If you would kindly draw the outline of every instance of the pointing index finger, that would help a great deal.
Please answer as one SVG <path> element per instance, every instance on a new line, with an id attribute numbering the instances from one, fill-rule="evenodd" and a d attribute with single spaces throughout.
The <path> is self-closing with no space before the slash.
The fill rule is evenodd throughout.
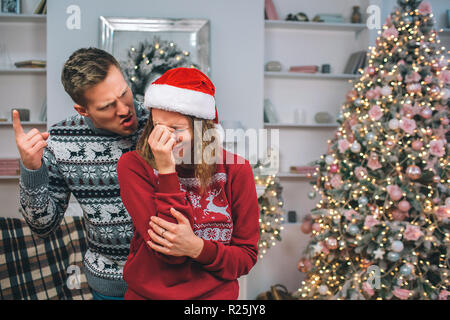
<path id="1" fill-rule="evenodd" d="M 13 128 L 16 136 L 23 135 L 24 133 L 23 127 L 21 126 L 19 113 L 17 110 L 13 110 L 12 116 Z"/>

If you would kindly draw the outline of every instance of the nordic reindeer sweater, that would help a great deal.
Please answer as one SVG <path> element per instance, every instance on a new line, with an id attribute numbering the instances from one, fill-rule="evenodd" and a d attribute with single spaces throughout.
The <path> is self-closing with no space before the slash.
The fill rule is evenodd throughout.
<path id="1" fill-rule="evenodd" d="M 84 222 L 87 231 L 88 249 L 84 256 L 84 269 L 89 287 L 107 296 L 124 296 L 127 286 L 122 276 L 123 267 L 128 257 L 130 242 L 133 236 L 132 221 L 121 200 L 116 168 L 119 159 L 123 153 L 134 150 L 138 138 L 148 119 L 149 112 L 136 101 L 134 104 L 138 121 L 138 129 L 132 135 L 123 136 L 95 127 L 90 119 L 77 114 L 66 119 L 52 126 L 49 131 L 48 147 L 44 151 L 43 164 L 39 170 L 27 170 L 21 162 L 20 193 L 20 201 L 23 216 L 34 233 L 44 237 L 53 232 L 59 225 L 68 206 L 70 195 L 75 197 L 83 210 Z"/>
<path id="2" fill-rule="evenodd" d="M 153 168 L 135 151 L 124 154 L 118 163 L 118 175 L 123 203 L 132 218 L 134 234 L 131 244 L 129 256 L 124 268 L 124 279 L 129 286 L 124 299 L 237 299 L 239 291 L 238 278 L 248 273 L 257 261 L 257 244 L 259 237 L 259 210 L 253 172 L 248 160 L 223 149 L 224 164 L 217 164 L 216 171 L 211 180 L 207 193 L 203 196 L 198 193 L 199 180 L 193 176 L 193 171 L 176 165 L 176 173 L 160 174 Z M 150 248 L 146 242 L 151 239 L 148 233 L 150 217 L 155 215 L 173 223 L 177 222 L 169 211 L 171 206 L 182 213 L 189 219 L 193 232 L 204 240 L 204 247 L 198 258 L 168 256 L 157 252 Z"/>

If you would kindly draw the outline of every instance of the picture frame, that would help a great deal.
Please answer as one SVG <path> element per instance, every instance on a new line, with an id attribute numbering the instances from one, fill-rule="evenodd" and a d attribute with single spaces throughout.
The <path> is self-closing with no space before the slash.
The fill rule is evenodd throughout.
<path id="1" fill-rule="evenodd" d="M 1 13 L 4 14 L 20 14 L 20 0 L 1 0 Z"/>

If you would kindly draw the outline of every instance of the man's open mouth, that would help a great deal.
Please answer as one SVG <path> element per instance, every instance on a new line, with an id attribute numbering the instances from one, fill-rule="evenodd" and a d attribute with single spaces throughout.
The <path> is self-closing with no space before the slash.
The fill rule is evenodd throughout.
<path id="1" fill-rule="evenodd" d="M 121 121 L 121 125 L 125 126 L 129 126 L 133 124 L 133 115 L 131 115 Z"/>

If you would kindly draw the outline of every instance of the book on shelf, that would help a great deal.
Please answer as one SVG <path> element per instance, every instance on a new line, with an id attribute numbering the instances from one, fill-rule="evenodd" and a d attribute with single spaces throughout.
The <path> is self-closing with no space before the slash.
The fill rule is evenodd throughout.
<path id="1" fill-rule="evenodd" d="M 14 63 L 14 65 L 18 68 L 45 68 L 46 66 L 46 61 L 44 60 L 26 60 L 24 61 L 19 61 Z"/>
<path id="2" fill-rule="evenodd" d="M 37 6 L 34 12 L 34 14 L 45 14 L 46 12 L 44 13 L 45 8 L 46 10 L 46 0 L 41 0 Z"/>
<path id="3" fill-rule="evenodd" d="M 313 18 L 313 22 L 335 23 L 343 23 L 344 21 L 344 19 L 342 15 L 338 14 L 318 14 Z"/>
<path id="4" fill-rule="evenodd" d="M 319 166 L 290 166 L 290 168 L 289 172 L 291 173 L 300 174 L 304 174 L 306 175 L 311 174 L 311 175 L 315 173 L 317 168 L 319 168 Z"/>
<path id="5" fill-rule="evenodd" d="M 348 60 L 346 66 L 344 70 L 344 74 L 357 74 L 359 69 L 365 67 L 366 62 L 367 52 L 365 51 L 359 51 L 352 53 Z"/>
<path id="6" fill-rule="evenodd" d="M 289 72 L 310 73 L 316 73 L 319 71 L 319 67 L 315 65 L 310 65 L 312 66 L 292 66 L 289 68 Z"/>
<path id="7" fill-rule="evenodd" d="M 269 20 L 277 20 L 279 19 L 274 5 L 273 0 L 265 0 L 265 18 Z"/>
<path id="8" fill-rule="evenodd" d="M 0 176 L 15 176 L 20 174 L 20 170 L 19 159 L 0 159 Z"/>

